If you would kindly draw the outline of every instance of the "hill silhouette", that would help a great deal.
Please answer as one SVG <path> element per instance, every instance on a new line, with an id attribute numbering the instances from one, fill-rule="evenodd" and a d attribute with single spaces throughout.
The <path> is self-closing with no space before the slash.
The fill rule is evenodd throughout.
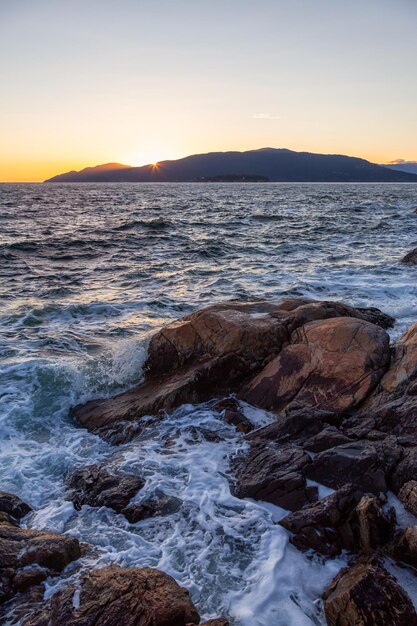
<path id="1" fill-rule="evenodd" d="M 393 170 L 359 158 L 340 155 L 330 155 L 291 151 L 287 149 L 263 148 L 258 150 L 221 152 L 215 152 L 193 155 L 175 160 L 168 160 L 140 167 L 132 167 L 114 163 L 86 168 L 78 172 L 74 171 L 55 176 L 45 182 L 194 182 L 198 180 L 229 177 L 249 176 L 265 178 L 272 182 L 417 182 L 417 176 L 407 172 Z"/>

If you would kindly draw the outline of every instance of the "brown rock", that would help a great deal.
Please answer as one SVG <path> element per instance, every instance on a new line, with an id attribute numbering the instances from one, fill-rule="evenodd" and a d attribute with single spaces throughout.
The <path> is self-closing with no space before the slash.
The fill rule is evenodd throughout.
<path id="1" fill-rule="evenodd" d="M 147 567 L 139 568 L 122 568 L 115 565 L 91 572 L 80 581 L 79 585 L 72 584 L 55 594 L 45 607 L 24 619 L 21 626 L 87 626 L 94 624 L 98 626 L 184 626 L 190 623 L 199 623 L 199 615 L 191 600 L 187 591 L 179 586 L 173 578 L 158 570 Z"/>
<path id="2" fill-rule="evenodd" d="M 9 515 L 17 520 L 22 518 L 29 513 L 32 509 L 28 504 L 23 501 L 17 496 L 6 492 L 0 491 L 0 511 Z"/>
<path id="3" fill-rule="evenodd" d="M 330 320 L 311 322 L 293 332 L 290 344 L 258 374 L 239 396 L 248 402 L 268 410 L 278 412 L 295 404 L 299 406 L 315 407 L 338 413 L 345 412 L 359 405 L 378 383 L 389 363 L 389 338 L 386 332 L 374 324 L 353 318 L 336 318 Z"/>
<path id="4" fill-rule="evenodd" d="M 411 512 L 413 515 L 417 516 L 417 481 L 411 480 L 404 484 L 401 488 L 398 494 L 399 499 L 407 510 Z"/>
<path id="5" fill-rule="evenodd" d="M 254 427 L 250 421 L 246 417 L 236 398 L 230 397 L 218 402 L 212 407 L 221 414 L 224 421 L 229 424 L 235 426 L 235 429 L 246 434 L 252 431 Z"/>
<path id="6" fill-rule="evenodd" d="M 76 509 L 78 510 L 84 505 L 95 507 L 105 506 L 111 508 L 117 512 L 121 512 L 126 507 L 130 500 L 144 485 L 144 481 L 136 476 L 122 474 L 118 472 L 112 472 L 102 466 L 96 465 L 90 465 L 76 470 L 69 477 L 67 481 L 70 488 L 66 498 L 73 502 Z"/>
<path id="7" fill-rule="evenodd" d="M 205 401 L 217 395 L 224 395 L 238 389 L 279 352 L 293 330 L 312 320 L 348 316 L 363 320 L 371 319 L 386 327 L 392 325 L 393 319 L 374 309 L 355 309 L 340 303 L 311 301 L 307 299 L 289 299 L 277 303 L 263 302 L 228 302 L 208 307 L 167 326 L 153 336 L 150 343 L 145 382 L 133 390 L 108 400 L 93 401 L 73 409 L 72 414 L 77 423 L 102 436 L 114 438 L 118 443 L 122 440 L 125 429 L 127 438 L 132 434 L 126 427 L 126 421 L 136 420 L 145 415 L 153 415 L 161 411 L 170 411 L 184 403 Z M 116 426 L 122 422 L 122 429 Z"/>
<path id="8" fill-rule="evenodd" d="M 280 521 L 281 525 L 294 534 L 291 539 L 292 543 L 302 550 L 313 549 L 321 554 L 328 556 L 335 556 L 345 549 L 355 552 L 362 551 L 368 551 L 386 543 L 390 540 L 393 534 L 395 523 L 395 514 L 393 510 L 384 513 L 377 498 L 370 496 L 364 496 L 361 491 L 353 489 L 349 484 L 319 501 L 289 515 Z"/>
<path id="9" fill-rule="evenodd" d="M 406 254 L 401 260 L 402 263 L 416 265 L 417 263 L 417 247 Z"/>
<path id="10" fill-rule="evenodd" d="M 201 626 L 229 626 L 229 622 L 225 619 L 220 618 L 218 619 L 212 619 L 204 622 L 199 625 Z"/>
<path id="11" fill-rule="evenodd" d="M 369 562 L 359 562 L 350 567 L 342 569 L 324 593 L 324 610 L 328 626 L 417 626 L 417 616 L 410 598 L 398 584 L 394 577 L 375 561 Z"/>
<path id="12" fill-rule="evenodd" d="M 417 475 L 417 447 L 413 447 L 408 449 L 404 449 L 401 459 L 392 472 L 389 479 L 390 486 L 395 493 L 399 492 L 403 485 L 413 480 Z"/>
<path id="13" fill-rule="evenodd" d="M 130 523 L 135 523 L 139 521 L 158 516 L 166 516 L 175 513 L 180 509 L 182 502 L 180 499 L 172 496 L 166 496 L 155 500 L 150 500 L 140 503 L 133 503 L 124 508 L 121 512 L 123 513 Z"/>
<path id="14" fill-rule="evenodd" d="M 317 500 L 317 487 L 308 487 L 303 473 L 306 465 L 311 463 L 310 457 L 300 448 L 293 446 L 281 446 L 270 442 L 265 446 L 264 441 L 254 441 L 248 455 L 236 460 L 236 483 L 234 491 L 235 495 L 240 498 L 246 497 L 269 502 L 293 511 L 298 509 L 307 503 Z"/>
<path id="15" fill-rule="evenodd" d="M 80 544 L 76 538 L 43 531 L 23 529 L 3 521 L 0 525 L 0 604 L 11 598 L 15 593 L 22 591 L 63 570 L 67 564 L 81 556 Z"/>
<path id="16" fill-rule="evenodd" d="M 417 526 L 410 526 L 399 531 L 396 535 L 388 550 L 388 552 L 393 558 L 403 562 L 416 568 L 417 566 Z"/>

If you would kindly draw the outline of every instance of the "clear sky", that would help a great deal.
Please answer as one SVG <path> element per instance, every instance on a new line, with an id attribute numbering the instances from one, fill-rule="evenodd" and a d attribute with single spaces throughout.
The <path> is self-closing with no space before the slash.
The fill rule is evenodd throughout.
<path id="1" fill-rule="evenodd" d="M 64 171 L 112 161 L 135 165 L 215 150 L 241 150 L 269 146 L 328 153 L 344 153 L 383 163 L 400 158 L 417 161 L 417 0 L 156 0 L 0 0 L 0 181 L 38 181 Z"/>

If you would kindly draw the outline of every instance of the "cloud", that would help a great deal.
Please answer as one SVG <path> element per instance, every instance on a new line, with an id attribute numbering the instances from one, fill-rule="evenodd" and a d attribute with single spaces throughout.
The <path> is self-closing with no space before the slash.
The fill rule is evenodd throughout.
<path id="1" fill-rule="evenodd" d="M 257 113 L 252 116 L 253 119 L 270 120 L 276 120 L 281 118 L 278 116 L 276 116 L 270 113 Z"/>
<path id="2" fill-rule="evenodd" d="M 407 162 L 406 160 L 402 159 L 397 159 L 388 163 L 391 164 L 406 164 Z"/>

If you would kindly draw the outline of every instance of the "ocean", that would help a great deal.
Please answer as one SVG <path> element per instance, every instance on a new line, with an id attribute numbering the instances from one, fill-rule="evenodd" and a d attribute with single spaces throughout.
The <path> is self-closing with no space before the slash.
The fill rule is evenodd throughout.
<path id="1" fill-rule="evenodd" d="M 37 510 L 27 518 L 27 526 L 72 534 L 96 547 L 59 577 L 47 580 L 47 597 L 81 569 L 113 562 L 126 566 L 150 565 L 162 569 L 188 588 L 202 617 L 227 616 L 234 626 L 307 626 L 324 624 L 318 597 L 344 562 L 344 558 L 325 561 L 318 557 L 307 558 L 288 543 L 288 533 L 275 523 L 287 512 L 273 505 L 232 497 L 228 481 L 230 457 L 245 445 L 242 435 L 221 421 L 210 405 L 185 405 L 153 427 L 146 439 L 114 447 L 72 423 L 68 408 L 87 399 L 110 396 L 141 381 L 148 337 L 164 324 L 208 304 L 224 300 L 306 296 L 317 299 L 334 299 L 358 306 L 376 306 L 395 317 L 394 340 L 417 318 L 417 268 L 399 263 L 403 255 L 417 244 L 417 186 L 410 184 L 1 184 L 0 192 L 0 489 L 16 493 Z M 78 513 L 66 498 L 65 477 L 75 467 L 107 460 L 147 481 L 137 500 L 163 491 L 184 501 L 179 512 L 133 524 L 109 509 L 84 507 Z M 271 420 L 271 416 L 252 409 L 252 416 L 260 425 Z M 219 442 L 199 435 L 199 429 L 222 435 Z"/>

